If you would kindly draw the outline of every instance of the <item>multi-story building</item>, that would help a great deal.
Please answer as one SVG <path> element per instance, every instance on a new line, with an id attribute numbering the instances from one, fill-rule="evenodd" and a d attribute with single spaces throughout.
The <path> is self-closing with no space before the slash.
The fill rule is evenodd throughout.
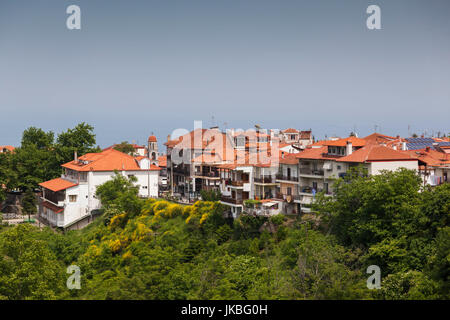
<path id="1" fill-rule="evenodd" d="M 313 143 L 312 131 L 311 130 L 301 131 L 291 128 L 287 128 L 289 129 L 282 130 L 280 135 L 281 141 L 282 142 L 295 145 L 298 147 L 305 147 Z"/>
<path id="2" fill-rule="evenodd" d="M 296 214 L 300 213 L 300 206 L 299 183 L 299 160 L 296 156 L 296 154 L 287 154 L 281 153 L 279 161 L 279 170 L 276 176 L 276 180 L 279 185 L 279 189 L 276 197 L 284 200 L 283 207 L 283 213 L 288 214 Z"/>
<path id="3" fill-rule="evenodd" d="M 220 131 L 216 128 L 210 129 L 196 129 L 175 139 L 171 140 L 169 135 L 168 140 L 165 144 L 167 148 L 167 167 L 169 183 L 169 187 L 172 194 L 188 199 L 194 199 L 199 197 L 199 194 L 205 184 L 205 180 L 215 180 L 210 178 L 215 178 L 198 175 L 204 173 L 206 169 L 201 168 L 202 164 L 208 162 L 202 157 L 208 157 L 213 159 L 212 164 L 218 164 L 233 160 L 234 154 L 234 148 L 230 136 Z"/>
<path id="4" fill-rule="evenodd" d="M 149 159 L 145 157 L 135 157 L 125 154 L 114 149 L 109 149 L 99 153 L 89 153 L 62 165 L 64 173 L 61 177 L 41 183 L 42 195 L 39 205 L 39 218 L 53 226 L 68 229 L 83 227 L 92 221 L 93 215 L 101 206 L 100 200 L 96 196 L 96 188 L 100 185 L 113 178 L 116 172 L 129 177 L 134 176 L 137 180 L 136 184 L 139 188 L 139 197 L 158 197 L 158 179 L 160 168 L 151 164 Z"/>
<path id="5" fill-rule="evenodd" d="M 334 179 L 345 176 L 350 168 L 361 165 L 366 168 L 368 173 L 372 175 L 378 174 L 382 170 L 395 170 L 401 167 L 418 171 L 418 161 L 410 156 L 396 150 L 355 137 L 350 137 L 331 141 L 322 141 L 321 145 L 304 151 L 296 155 L 299 160 L 299 190 L 300 202 L 302 206 L 302 211 L 307 212 L 317 192 L 324 192 L 325 195 L 332 195 L 331 187 Z"/>

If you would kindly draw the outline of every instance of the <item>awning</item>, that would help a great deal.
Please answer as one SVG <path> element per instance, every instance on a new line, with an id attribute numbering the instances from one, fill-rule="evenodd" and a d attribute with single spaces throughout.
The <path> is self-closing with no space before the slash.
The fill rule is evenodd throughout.
<path id="1" fill-rule="evenodd" d="M 50 190 L 56 192 L 70 188 L 79 185 L 77 184 L 72 182 L 61 178 L 57 178 L 52 180 L 51 180 L 38 184 L 42 187 Z"/>

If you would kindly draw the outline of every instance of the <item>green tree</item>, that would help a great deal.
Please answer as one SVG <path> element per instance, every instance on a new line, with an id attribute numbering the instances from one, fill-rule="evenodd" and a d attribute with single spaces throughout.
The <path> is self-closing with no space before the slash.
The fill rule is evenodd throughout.
<path id="1" fill-rule="evenodd" d="M 37 149 L 42 150 L 48 150 L 52 148 L 54 143 L 54 134 L 52 131 L 46 132 L 39 128 L 34 127 L 30 127 L 24 131 L 22 136 L 21 147 L 27 147 L 32 145 L 36 146 Z"/>
<path id="2" fill-rule="evenodd" d="M 76 150 L 79 156 L 91 152 L 99 152 L 101 148 L 95 147 L 96 141 L 95 135 L 93 132 L 94 128 L 90 125 L 83 122 L 73 128 L 59 134 L 57 138 L 56 145 L 55 147 L 58 158 L 60 164 L 73 160 L 74 154 Z"/>
<path id="3" fill-rule="evenodd" d="M 22 199 L 22 207 L 25 214 L 28 214 L 28 219 L 30 222 L 30 217 L 31 215 L 36 213 L 37 211 L 37 205 L 36 196 L 33 191 L 32 189 L 28 188 L 25 193 Z"/>
<path id="4" fill-rule="evenodd" d="M 121 143 L 114 146 L 114 149 L 124 153 L 132 155 L 135 151 L 134 146 L 131 144 L 127 142 L 129 141 L 123 141 L 125 142 L 121 142 Z"/>
<path id="5" fill-rule="evenodd" d="M 64 293 L 66 279 L 64 274 L 65 268 L 56 258 L 44 241 L 36 239 L 37 228 L 27 224 L 23 224 L 7 230 L 0 234 L 0 276 L 0 297 L 12 300 L 37 299 L 56 299 Z"/>

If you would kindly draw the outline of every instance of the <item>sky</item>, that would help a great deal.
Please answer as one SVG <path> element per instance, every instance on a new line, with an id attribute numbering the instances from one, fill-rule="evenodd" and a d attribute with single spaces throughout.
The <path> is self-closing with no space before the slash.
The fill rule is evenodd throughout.
<path id="1" fill-rule="evenodd" d="M 194 120 L 201 120 L 205 128 L 216 125 L 222 128 L 252 128 L 256 123 L 267 129 L 289 128 L 312 129 L 314 137 L 347 136 L 352 130 L 362 137 L 376 131 L 390 135 L 427 134 L 450 131 L 450 0 L 394 0 L 301 1 L 297 0 L 184 0 L 135 1 L 117 0 L 0 0 L 0 145 L 20 145 L 22 131 L 31 125 L 58 133 L 83 121 L 94 126 L 98 144 L 105 147 L 125 140 L 145 144 L 150 133 L 156 135 L 161 144 L 177 128 L 193 129 Z M 69 30 L 66 26 L 66 7 L 74 4 L 81 8 L 81 30 Z M 373 3 L 381 8 L 381 30 L 370 30 L 366 27 L 367 7 Z"/>

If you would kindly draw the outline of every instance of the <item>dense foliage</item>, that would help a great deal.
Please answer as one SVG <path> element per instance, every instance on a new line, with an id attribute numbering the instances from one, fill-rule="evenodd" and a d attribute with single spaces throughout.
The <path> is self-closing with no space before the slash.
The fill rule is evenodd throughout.
<path id="1" fill-rule="evenodd" d="M 373 177 L 355 174 L 336 182 L 336 199 L 318 196 L 317 213 L 310 218 L 306 216 L 295 218 L 283 216 L 259 217 L 244 215 L 235 220 L 224 218 L 222 204 L 214 201 L 199 201 L 190 206 L 154 199 L 139 199 L 132 181 L 119 175 L 99 188 L 97 192 L 104 206 L 103 216 L 84 229 L 60 234 L 47 229 L 41 231 L 29 226 L 0 229 L 0 297 L 5 299 L 66 298 L 77 299 L 432 299 L 449 299 L 449 275 L 450 229 L 448 225 L 450 185 L 421 190 L 420 182 L 413 172 L 403 170 Z M 73 263 L 81 267 L 81 290 L 67 290 L 65 268 Z M 382 272 L 381 290 L 370 290 L 366 288 L 367 267 L 373 264 L 379 265 Z"/>
<path id="2" fill-rule="evenodd" d="M 100 151 L 99 147 L 95 147 L 96 140 L 93 131 L 93 127 L 85 123 L 81 123 L 71 129 L 60 133 L 55 140 L 54 132 L 46 132 L 40 128 L 30 127 L 23 132 L 21 146 L 17 148 L 12 152 L 0 153 L 0 184 L 6 188 L 0 188 L 0 201 L 4 200 L 6 190 L 12 190 L 16 189 L 23 191 L 36 188 L 41 182 L 61 176 L 61 164 L 68 162 L 74 159 L 75 150 L 79 156 L 89 152 L 96 152 Z"/>
<path id="3" fill-rule="evenodd" d="M 121 143 L 114 146 L 114 149 L 127 154 L 132 154 L 135 152 L 135 148 L 134 148 L 133 144 L 128 143 L 127 141 L 126 141 L 121 142 Z"/>

